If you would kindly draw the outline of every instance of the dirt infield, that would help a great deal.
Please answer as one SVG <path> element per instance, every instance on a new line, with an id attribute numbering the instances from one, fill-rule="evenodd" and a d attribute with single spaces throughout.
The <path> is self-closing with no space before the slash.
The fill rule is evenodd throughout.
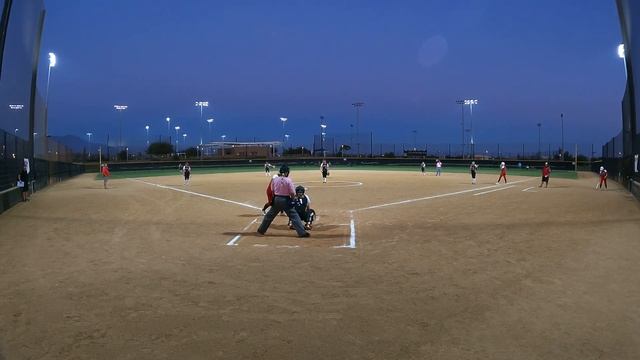
<path id="1" fill-rule="evenodd" d="M 334 170 L 324 186 L 317 170 L 292 172 L 293 181 L 305 185 L 319 218 L 310 238 L 300 239 L 286 225 L 286 217 L 277 217 L 265 236 L 256 236 L 269 178 L 262 173 L 195 174 L 188 188 L 177 175 L 113 180 L 108 191 L 89 174 L 55 185 L 0 216 L 0 358 L 13 359 L 618 359 L 640 359 L 640 207 L 635 198 L 613 183 L 607 191 L 594 190 L 596 178 L 589 173 L 576 180 L 551 178 L 549 189 L 539 188 L 539 177 L 510 177 L 510 184 L 495 185 L 497 174 L 480 173 L 478 185 L 471 185 L 468 174 L 423 175 L 409 172 Z"/>

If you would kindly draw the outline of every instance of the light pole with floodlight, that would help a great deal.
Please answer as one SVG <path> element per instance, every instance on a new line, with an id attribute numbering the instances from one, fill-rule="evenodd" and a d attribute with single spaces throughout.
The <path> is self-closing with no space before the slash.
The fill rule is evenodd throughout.
<path id="1" fill-rule="evenodd" d="M 456 104 L 462 105 L 461 106 L 461 123 L 462 135 L 461 148 L 462 152 L 461 153 L 461 157 L 464 158 L 465 138 L 464 132 L 465 132 L 464 112 L 464 100 L 456 100 Z"/>
<path id="2" fill-rule="evenodd" d="M 45 114 L 44 129 L 44 133 L 45 139 L 47 138 L 48 134 L 48 107 L 49 89 L 51 72 L 51 68 L 55 67 L 57 62 L 57 58 L 55 54 L 56 53 L 51 52 L 47 55 L 49 55 L 49 61 L 47 81 L 45 100 Z"/>
<path id="3" fill-rule="evenodd" d="M 292 136 L 288 134 L 284 134 L 284 140 L 283 149 L 285 148 L 287 143 L 289 143 L 289 136 Z M 284 149 L 282 152 L 282 156 L 284 156 Z M 291 145 L 288 146 L 291 147 Z"/>
<path id="4" fill-rule="evenodd" d="M 171 119 L 170 117 L 166 117 L 165 120 L 167 123 L 167 127 L 168 131 L 167 135 L 169 138 L 170 139 L 171 135 L 170 126 Z M 169 143 L 171 143 L 171 139 L 170 141 L 169 139 Z"/>
<path id="5" fill-rule="evenodd" d="M 120 114 L 128 108 L 128 106 L 126 105 L 113 105 L 114 109 L 119 113 L 119 148 L 121 152 L 122 150 L 122 114 Z"/>
<path id="6" fill-rule="evenodd" d="M 284 142 L 285 128 L 285 124 L 288 119 L 289 118 L 284 117 L 280 117 L 280 121 L 282 122 L 283 142 L 283 144 L 282 151 L 284 155 Z"/>
<path id="7" fill-rule="evenodd" d="M 541 159 L 541 123 L 537 123 L 538 130 L 539 134 L 538 149 L 538 158 Z M 523 157 L 524 159 L 524 155 L 523 153 Z"/>
<path id="8" fill-rule="evenodd" d="M 212 140 L 211 127 L 214 120 L 213 118 L 210 118 L 206 120 L 208 124 L 209 134 L 209 141 L 214 141 Z"/>
<path id="9" fill-rule="evenodd" d="M 322 124 L 320 125 L 321 129 L 321 148 L 323 156 L 324 157 L 326 156 L 326 152 L 324 144 L 325 137 L 326 133 L 325 130 L 327 126 L 326 124 Z"/>
<path id="10" fill-rule="evenodd" d="M 415 130 L 412 130 L 413 136 L 413 146 L 414 150 L 417 150 L 416 145 L 416 140 L 417 130 L 413 129 Z"/>
<path id="11" fill-rule="evenodd" d="M 222 143 L 222 157 L 224 158 L 225 142 L 226 135 L 221 135 Z"/>
<path id="12" fill-rule="evenodd" d="M 561 160 L 564 160 L 564 134 L 563 117 L 563 113 L 560 114 L 561 122 Z"/>
<path id="13" fill-rule="evenodd" d="M 469 105 L 470 109 L 470 153 L 472 160 L 475 155 L 474 137 L 473 128 L 473 105 L 477 105 L 479 100 L 475 99 L 465 99 L 464 101 L 464 105 Z"/>
<path id="14" fill-rule="evenodd" d="M 203 107 L 207 107 L 209 106 L 209 102 L 207 101 L 196 101 L 195 104 L 195 106 L 200 108 L 200 127 L 199 125 L 200 133 L 200 145 L 204 144 L 203 143 L 202 132 L 203 109 Z"/>
<path id="15" fill-rule="evenodd" d="M 145 125 L 146 135 L 146 144 L 148 148 L 149 145 L 149 131 L 150 127 L 149 125 Z"/>
<path id="16" fill-rule="evenodd" d="M 627 72 L 626 57 L 625 53 L 625 49 L 624 44 L 620 44 L 618 47 L 617 52 L 618 52 L 618 56 L 624 60 L 625 76 L 626 77 L 628 77 Z"/>
<path id="17" fill-rule="evenodd" d="M 360 108 L 364 106 L 365 102 L 356 102 L 351 104 L 353 105 L 351 106 L 355 107 L 356 111 L 356 131 L 357 151 L 357 155 L 360 156 L 360 148 L 359 127 L 359 118 Z"/>
<path id="18" fill-rule="evenodd" d="M 91 156 L 91 138 L 93 134 L 92 132 L 87 132 L 86 134 L 88 137 L 88 142 L 89 146 L 88 157 L 90 160 Z"/>
<path id="19" fill-rule="evenodd" d="M 15 111 L 18 112 L 22 110 L 23 110 L 24 106 L 23 104 L 9 104 L 9 107 L 10 109 Z"/>
<path id="20" fill-rule="evenodd" d="M 175 126 L 174 128 L 176 132 L 176 147 L 175 151 L 177 155 L 178 152 L 179 133 L 178 135 L 178 133 L 180 129 L 180 126 Z"/>

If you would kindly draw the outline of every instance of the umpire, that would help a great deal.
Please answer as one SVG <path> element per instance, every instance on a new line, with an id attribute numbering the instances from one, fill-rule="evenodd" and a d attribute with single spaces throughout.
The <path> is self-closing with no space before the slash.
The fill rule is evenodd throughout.
<path id="1" fill-rule="evenodd" d="M 274 196 L 271 208 L 264 217 L 260 226 L 257 231 L 260 234 L 264 235 L 277 214 L 281 211 L 286 212 L 299 237 L 310 237 L 309 233 L 305 231 L 304 226 L 298 214 L 292 205 L 292 201 L 296 194 L 292 180 L 288 177 L 290 172 L 288 165 L 281 165 L 279 172 L 279 176 L 272 180 L 272 187 Z"/>

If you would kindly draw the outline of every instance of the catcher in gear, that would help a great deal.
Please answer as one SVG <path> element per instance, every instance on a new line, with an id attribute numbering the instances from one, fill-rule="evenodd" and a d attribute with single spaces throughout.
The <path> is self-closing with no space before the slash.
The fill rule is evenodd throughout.
<path id="1" fill-rule="evenodd" d="M 315 216 L 315 211 L 310 208 L 310 200 L 309 196 L 305 194 L 305 187 L 298 185 L 295 190 L 296 192 L 296 196 L 294 199 L 294 207 L 301 219 L 305 224 L 305 230 L 311 230 Z M 293 228 L 290 222 L 290 228 Z"/>

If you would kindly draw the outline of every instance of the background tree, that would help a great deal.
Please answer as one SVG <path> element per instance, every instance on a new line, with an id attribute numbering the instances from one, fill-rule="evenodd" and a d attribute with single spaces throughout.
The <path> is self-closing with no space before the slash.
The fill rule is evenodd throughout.
<path id="1" fill-rule="evenodd" d="M 147 154 L 154 155 L 165 155 L 173 153 L 174 151 L 173 145 L 169 143 L 163 142 L 155 142 L 150 144 L 147 150 Z"/>

